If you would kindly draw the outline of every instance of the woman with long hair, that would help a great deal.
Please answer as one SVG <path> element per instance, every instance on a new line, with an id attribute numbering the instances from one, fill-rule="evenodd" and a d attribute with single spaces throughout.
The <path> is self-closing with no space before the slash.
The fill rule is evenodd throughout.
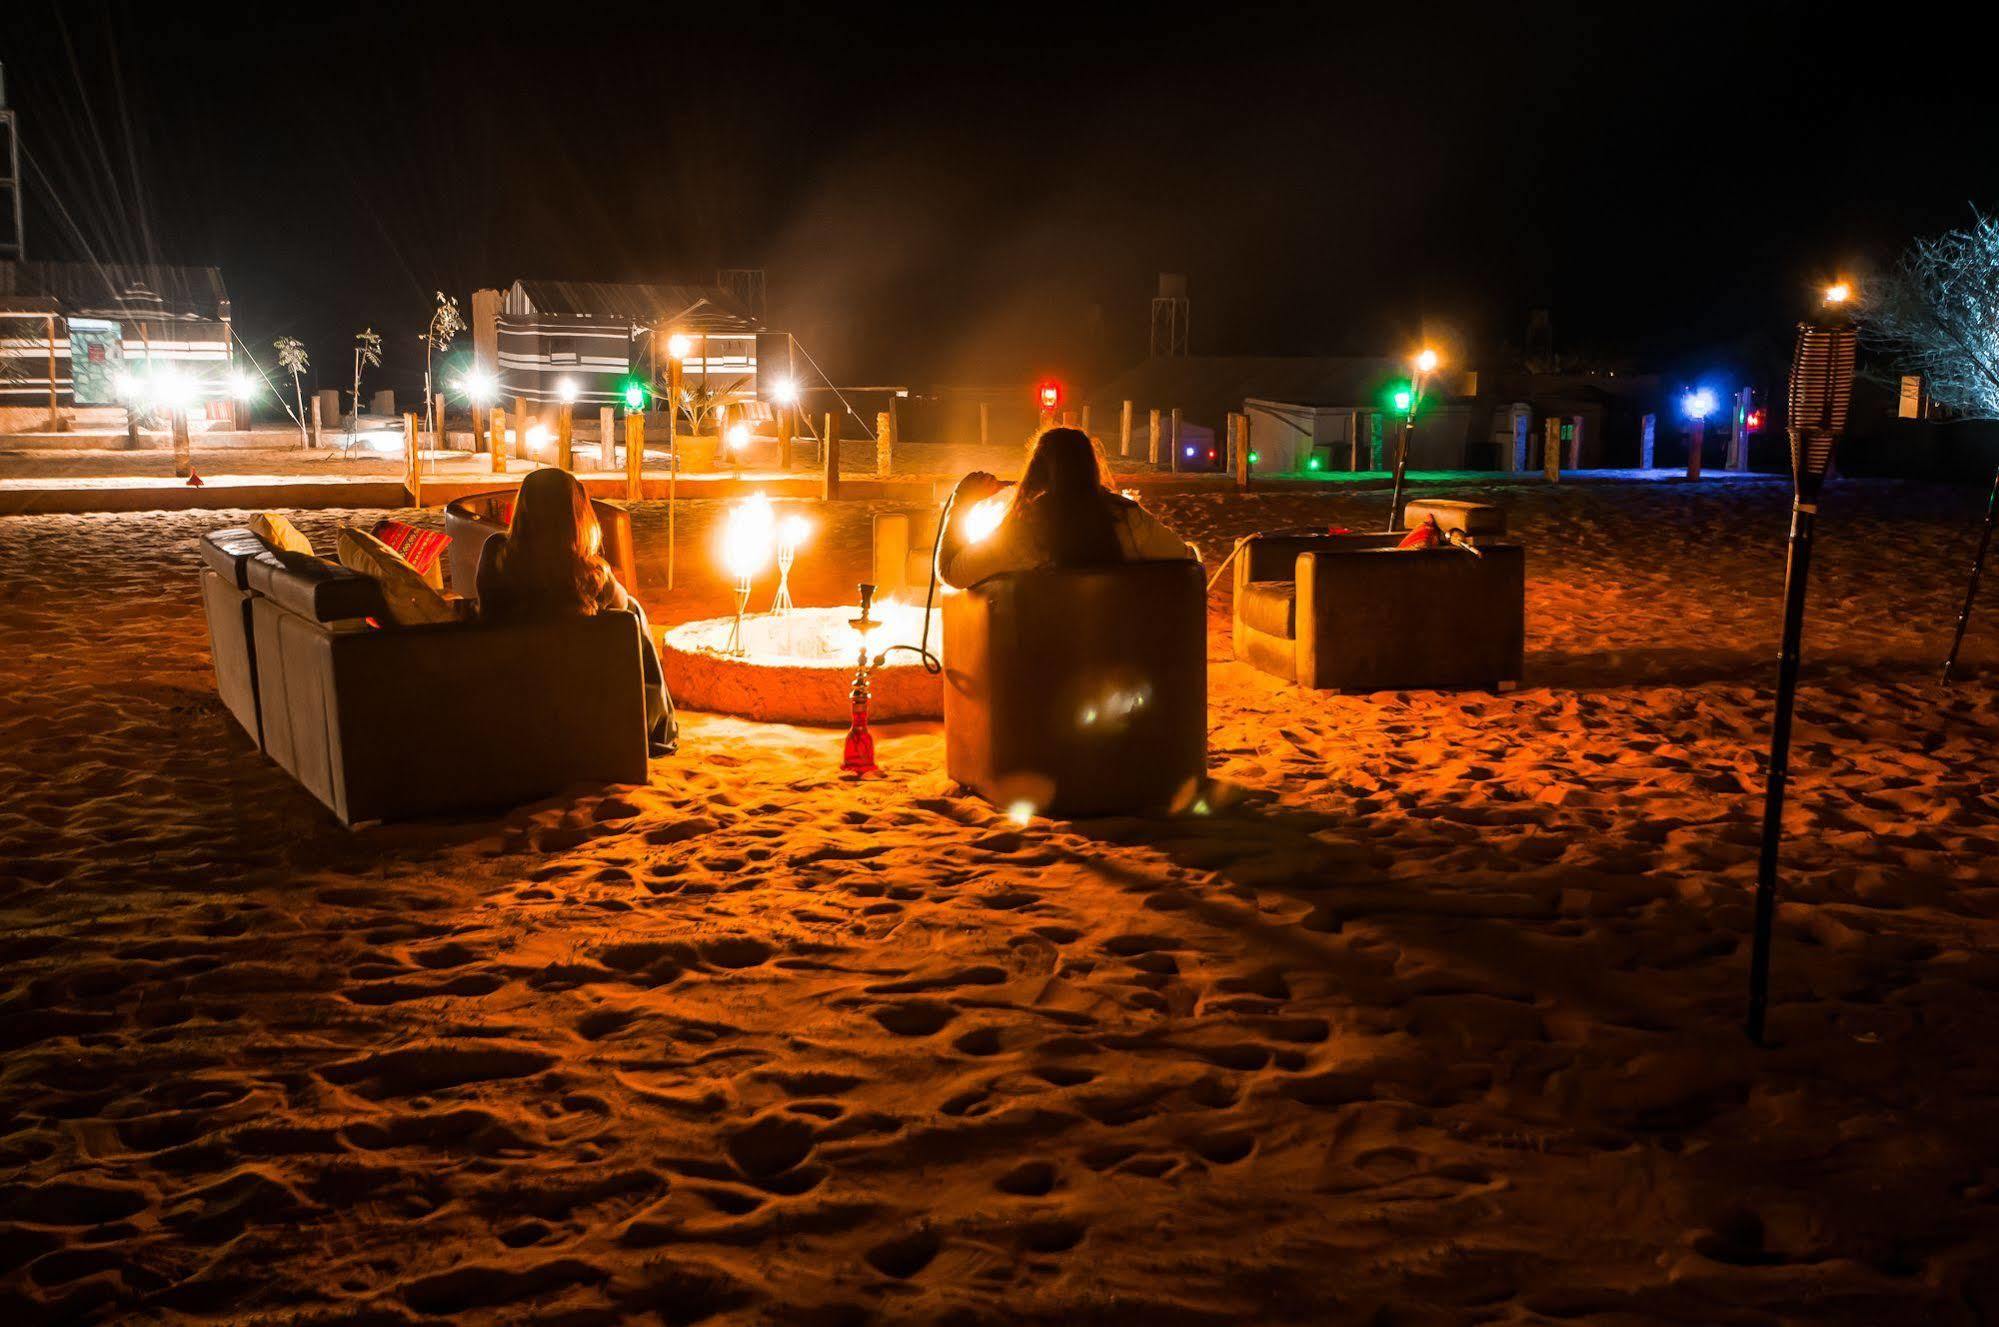
<path id="1" fill-rule="evenodd" d="M 1112 490 L 1109 468 L 1092 438 L 1076 428 L 1050 428 L 1034 439 L 1021 478 L 1010 492 L 992 475 L 977 471 L 961 481 L 953 495 L 951 522 L 940 550 L 942 579 L 965 588 L 996 574 L 1045 567 L 1085 567 L 1137 561 L 1195 558 L 1195 550 L 1138 504 Z"/>
<path id="2" fill-rule="evenodd" d="M 677 724 L 652 635 L 642 607 L 622 587 L 603 555 L 603 531 L 585 490 L 572 474 L 554 467 L 532 471 L 520 486 L 507 533 L 489 538 L 482 550 L 475 583 L 481 618 L 494 622 L 516 622 L 627 611 L 639 620 L 650 752 L 656 756 L 673 752 L 677 739 Z"/>

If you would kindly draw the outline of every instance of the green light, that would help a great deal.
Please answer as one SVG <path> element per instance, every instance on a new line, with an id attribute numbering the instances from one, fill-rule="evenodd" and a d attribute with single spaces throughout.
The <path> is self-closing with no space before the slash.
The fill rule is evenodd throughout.
<path id="1" fill-rule="evenodd" d="M 1320 468 L 1321 464 L 1320 458 L 1313 456 L 1308 461 L 1308 469 L 1316 470 Z"/>
<path id="2" fill-rule="evenodd" d="M 1251 465 L 1257 464 L 1259 458 L 1259 454 L 1252 450 L 1248 455 L 1248 460 Z"/>
<path id="3" fill-rule="evenodd" d="M 623 398 L 627 409 L 634 412 L 642 410 L 645 404 L 646 394 L 644 386 L 637 382 L 628 382 L 623 389 Z"/>
<path id="4" fill-rule="evenodd" d="M 1406 388 L 1400 388 L 1395 391 L 1392 398 L 1395 408 L 1399 411 L 1406 414 L 1410 411 L 1413 401 L 1412 392 Z"/>

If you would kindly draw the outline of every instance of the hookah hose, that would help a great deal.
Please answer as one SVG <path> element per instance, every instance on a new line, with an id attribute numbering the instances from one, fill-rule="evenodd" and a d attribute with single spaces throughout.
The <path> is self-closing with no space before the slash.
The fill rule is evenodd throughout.
<path id="1" fill-rule="evenodd" d="M 955 487 L 944 504 L 933 540 L 930 577 L 926 593 L 921 643 L 916 646 L 901 644 L 888 646 L 874 659 L 872 667 L 880 667 L 888 654 L 896 650 L 906 650 L 920 654 L 925 672 L 934 675 L 942 671 L 941 659 L 928 649 L 933 607 L 940 575 L 941 541 L 953 515 L 957 495 Z"/>

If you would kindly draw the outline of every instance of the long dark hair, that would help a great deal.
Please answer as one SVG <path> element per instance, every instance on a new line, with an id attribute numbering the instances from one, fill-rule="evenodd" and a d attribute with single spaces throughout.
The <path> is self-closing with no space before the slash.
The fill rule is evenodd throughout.
<path id="1" fill-rule="evenodd" d="M 495 571 L 518 597 L 547 603 L 555 601 L 584 614 L 594 613 L 611 570 L 602 555 L 602 530 L 583 486 L 568 472 L 552 467 L 531 471 L 521 484 L 504 544 L 496 556 Z"/>
<path id="2" fill-rule="evenodd" d="M 1124 557 L 1118 535 L 1118 510 L 1124 499 L 1109 491 L 1107 469 L 1090 436 L 1078 429 L 1057 427 L 1046 430 L 1034 441 L 1013 501 L 1013 513 L 1032 533 L 1034 545 L 1047 551 L 1052 566 L 1085 566 L 1119 562 Z"/>

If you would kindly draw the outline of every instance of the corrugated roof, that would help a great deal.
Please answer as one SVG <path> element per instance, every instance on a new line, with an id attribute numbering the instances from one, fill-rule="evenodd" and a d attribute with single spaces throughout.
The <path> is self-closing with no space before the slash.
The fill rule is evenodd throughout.
<path id="1" fill-rule="evenodd" d="M 229 300 L 218 268 L 148 264 L 135 265 L 32 261 L 0 261 L 0 297 L 43 297 L 55 299 L 65 314 L 87 317 L 218 320 L 227 316 Z"/>
<path id="2" fill-rule="evenodd" d="M 757 331 L 763 325 L 736 299 L 720 286 L 589 282 L 525 279 L 514 283 L 539 313 L 618 318 L 642 328 L 666 321 L 696 332 Z"/>
<path id="3" fill-rule="evenodd" d="M 1209 356 L 1149 359 L 1093 390 L 1088 399 L 1100 411 L 1129 398 L 1139 409 L 1180 407 L 1186 417 L 1206 421 L 1241 407 L 1251 397 L 1297 405 L 1360 408 L 1378 406 L 1392 383 L 1407 378 L 1405 363 L 1392 357 L 1299 357 Z"/>

